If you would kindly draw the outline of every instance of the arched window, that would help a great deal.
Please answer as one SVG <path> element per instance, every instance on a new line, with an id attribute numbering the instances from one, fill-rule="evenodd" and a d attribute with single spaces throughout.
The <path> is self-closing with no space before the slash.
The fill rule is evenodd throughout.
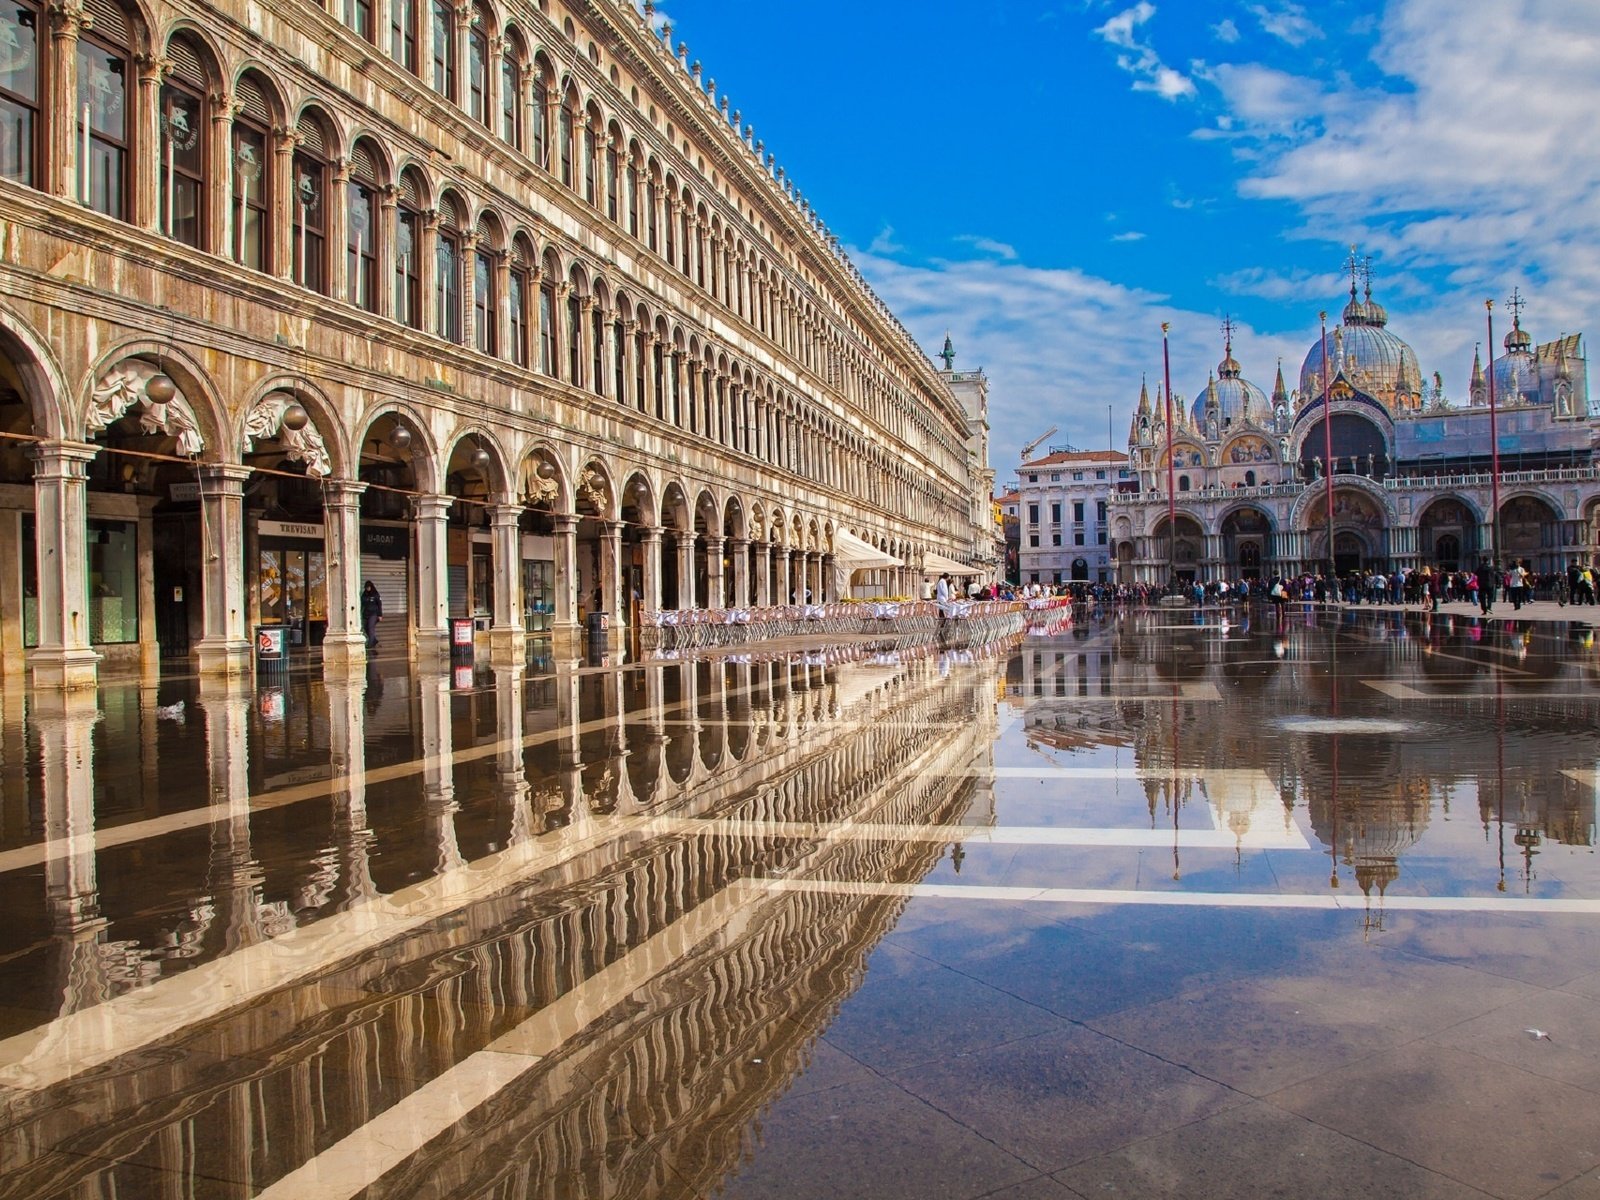
<path id="1" fill-rule="evenodd" d="M 613 361 L 613 396 L 620 403 L 626 400 L 626 375 L 627 339 L 622 306 L 620 300 L 618 306 L 612 317 Z"/>
<path id="2" fill-rule="evenodd" d="M 672 176 L 667 176 L 664 197 L 666 207 L 663 214 L 664 234 L 662 255 L 669 264 L 675 264 L 677 241 L 676 235 L 677 225 L 673 210 L 676 202 L 675 185 Z"/>
<path id="3" fill-rule="evenodd" d="M 419 176 L 413 168 L 402 172 L 397 198 L 396 211 L 394 274 L 394 316 L 402 324 L 419 330 L 422 326 L 422 294 L 421 257 L 423 250 L 424 194 Z"/>
<path id="4" fill-rule="evenodd" d="M 1187 475 L 1181 475 L 1178 479 L 1178 490 L 1181 492 L 1188 492 L 1190 489 L 1190 477 Z"/>
<path id="5" fill-rule="evenodd" d="M 621 183 L 620 174 L 621 164 L 619 146 L 619 136 L 614 129 L 608 138 L 605 153 L 606 203 L 606 214 L 613 223 L 620 221 L 620 191 Z"/>
<path id="6" fill-rule="evenodd" d="M 507 303 L 508 307 L 510 344 L 510 358 L 519 366 L 525 367 L 529 365 L 530 344 L 529 307 L 532 295 L 532 282 L 531 257 L 525 240 L 520 238 L 514 244 L 509 274 Z"/>
<path id="7" fill-rule="evenodd" d="M 129 85 L 132 35 L 127 15 L 113 3 L 93 4 L 94 24 L 79 35 L 76 48 L 77 92 L 76 130 L 80 157 L 80 201 L 92 209 L 116 219 L 126 219 L 129 181 L 128 158 L 131 143 L 132 93 Z"/>
<path id="8" fill-rule="evenodd" d="M 468 35 L 468 73 L 467 112 L 473 120 L 488 127 L 491 119 L 489 108 L 490 68 L 489 17 L 481 5 L 473 5 Z"/>
<path id="9" fill-rule="evenodd" d="M 373 0 L 343 0 L 343 23 L 365 41 L 376 44 L 375 14 Z"/>
<path id="10" fill-rule="evenodd" d="M 206 73 L 201 59 L 191 40 L 177 36 L 168 43 L 167 57 L 173 65 L 160 91 L 160 229 L 170 237 L 199 249 L 205 248 L 206 137 L 209 120 Z"/>
<path id="11" fill-rule="evenodd" d="M 566 363 L 568 380 L 575 385 L 581 385 L 583 377 L 582 367 L 583 355 L 583 326 L 582 317 L 587 298 L 583 288 L 581 276 L 575 272 L 571 278 L 566 307 Z"/>
<path id="12" fill-rule="evenodd" d="M 664 336 L 658 336 L 653 347 L 653 388 L 655 399 L 655 416 L 662 421 L 666 419 L 667 392 L 665 384 L 667 361 L 667 350 Z"/>
<path id="13" fill-rule="evenodd" d="M 456 45 L 454 23 L 454 6 L 447 0 L 432 0 L 432 49 L 433 87 L 436 92 L 452 100 L 457 98 L 456 63 Z"/>
<path id="14" fill-rule="evenodd" d="M 639 171 L 635 159 L 630 155 L 626 171 L 626 197 L 628 217 L 628 229 L 630 234 L 637 238 L 640 232 L 639 215 Z"/>
<path id="15" fill-rule="evenodd" d="M 480 352 L 492 356 L 499 354 L 498 328 L 499 318 L 498 269 L 500 254 L 500 242 L 498 230 L 492 221 L 480 219 L 473 266 L 474 335 L 476 347 Z"/>
<path id="16" fill-rule="evenodd" d="M 539 167 L 549 170 L 549 135 L 548 124 L 550 97 L 549 73 L 544 60 L 540 57 L 534 64 L 531 94 L 531 117 L 532 123 L 531 138 L 533 158 Z"/>
<path id="17" fill-rule="evenodd" d="M 597 132 L 592 114 L 586 114 L 582 130 L 582 156 L 584 200 L 592 206 L 599 206 L 599 167 L 597 151 Z"/>
<path id="18" fill-rule="evenodd" d="M 539 372 L 555 378 L 557 358 L 555 318 L 556 314 L 556 276 L 552 270 L 553 262 L 547 259 L 544 265 L 539 291 L 540 312 Z"/>
<path id="19" fill-rule="evenodd" d="M 605 332 L 604 291 L 597 285 L 590 313 L 590 354 L 591 368 L 589 382 L 592 389 L 597 395 L 605 395 L 607 375 L 605 357 Z"/>
<path id="20" fill-rule="evenodd" d="M 234 91 L 237 109 L 232 128 L 231 149 L 231 181 L 233 236 L 232 255 L 236 262 L 258 271 L 267 271 L 270 251 L 271 225 L 270 214 L 272 176 L 269 148 L 273 114 L 264 89 L 255 78 L 247 75 L 240 79 Z"/>
<path id="21" fill-rule="evenodd" d="M 450 342 L 459 343 L 463 337 L 462 304 L 462 240 L 462 216 L 455 201 L 449 197 L 441 206 L 436 253 L 436 328 L 439 336 Z"/>
<path id="22" fill-rule="evenodd" d="M 635 405 L 641 413 L 646 412 L 646 366 L 649 350 L 649 339 L 647 331 L 647 319 L 644 309 L 639 309 L 638 321 L 634 336 L 634 367 L 635 371 L 634 388 Z"/>
<path id="23" fill-rule="evenodd" d="M 558 116 L 558 150 L 560 157 L 560 176 L 562 183 L 570 188 L 574 186 L 575 129 L 574 94 L 569 91 L 563 95 Z"/>
<path id="24" fill-rule="evenodd" d="M 391 42 L 391 55 L 397 64 L 414 75 L 420 75 L 420 62 L 418 41 L 419 7 L 420 0 L 390 0 Z"/>
<path id="25" fill-rule="evenodd" d="M 351 303 L 368 311 L 376 312 L 378 306 L 379 272 L 379 172 L 370 142 L 357 142 L 351 156 L 347 197 L 347 296 Z"/>
<path id="26" fill-rule="evenodd" d="M 523 56 L 520 41 L 514 34 L 507 37 L 501 60 L 501 137 L 508 144 L 520 150 L 523 146 L 522 98 Z"/>
<path id="27" fill-rule="evenodd" d="M 325 294 L 328 289 L 327 254 L 327 145 L 323 126 L 316 117 L 308 115 L 301 118 L 296 129 L 301 141 L 293 157 L 293 278 L 300 285 Z"/>
<path id="28" fill-rule="evenodd" d="M 33 187 L 40 168 L 40 121 L 43 80 L 39 38 L 40 8 L 28 0 L 14 0 L 0 5 L 0 43 L 7 51 L 0 59 L 0 126 L 8 136 L 0 137 L 0 176 Z"/>
<path id="29" fill-rule="evenodd" d="M 647 244 L 651 250 L 656 250 L 658 246 L 659 189 L 653 174 L 648 179 L 645 186 Z"/>
<path id="30" fill-rule="evenodd" d="M 1256 486 L 1256 473 L 1252 470 L 1245 471 L 1244 481 L 1244 485 L 1248 487 L 1252 487 Z"/>

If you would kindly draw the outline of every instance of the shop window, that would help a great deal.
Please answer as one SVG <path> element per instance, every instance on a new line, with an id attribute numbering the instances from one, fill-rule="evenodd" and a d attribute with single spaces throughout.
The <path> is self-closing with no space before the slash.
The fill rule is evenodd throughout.
<path id="1" fill-rule="evenodd" d="M 39 8 L 29 3 L 0 4 L 0 42 L 11 51 L 0 59 L 0 126 L 8 136 L 0 140 L 0 176 L 30 186 L 34 185 L 38 151 L 38 137 L 40 105 L 40 76 L 38 58 Z"/>
<path id="2" fill-rule="evenodd" d="M 89 555 L 89 633 L 91 644 L 123 644 L 139 641 L 137 524 L 133 522 L 90 520 L 87 535 Z"/>

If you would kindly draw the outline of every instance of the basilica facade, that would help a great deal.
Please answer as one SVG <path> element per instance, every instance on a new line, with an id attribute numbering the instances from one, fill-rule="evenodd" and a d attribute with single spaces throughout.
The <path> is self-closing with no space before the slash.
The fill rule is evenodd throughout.
<path id="1" fill-rule="evenodd" d="M 836 540 L 867 544 L 901 564 L 884 587 L 910 594 L 929 556 L 972 561 L 994 556 L 984 471 L 972 448 L 984 424 L 864 281 L 745 119 L 655 14 L 615 0 L 300 0 L 267 6 L 236 0 L 15 0 L 0 18 L 0 563 L 0 670 L 56 686 L 94 683 L 101 662 L 144 667 L 175 654 L 212 673 L 247 670 L 256 626 L 337 666 L 364 658 L 357 594 L 375 584 L 389 647 L 436 650 L 454 621 L 468 621 L 481 647 L 515 656 L 531 634 L 570 641 L 591 613 L 608 614 L 612 636 L 638 610 L 780 603 L 833 590 Z"/>
<path id="2" fill-rule="evenodd" d="M 1475 359 L 1468 402 L 1451 404 L 1436 373 L 1426 381 L 1413 348 L 1388 328 L 1388 313 L 1354 277 L 1340 323 L 1310 347 L 1292 390 L 1280 365 L 1270 394 L 1245 378 L 1227 336 L 1223 360 L 1191 405 L 1142 391 L 1129 429 L 1129 457 L 1137 478 L 1112 497 L 1112 533 L 1118 582 L 1164 584 L 1172 579 L 1209 581 L 1324 572 L 1331 563 L 1338 573 L 1473 567 L 1496 553 L 1542 574 L 1600 560 L 1600 421 L 1590 411 L 1582 336 L 1569 333 L 1539 345 L 1522 326 L 1520 295 L 1513 299 L 1513 325 L 1487 372 Z"/>

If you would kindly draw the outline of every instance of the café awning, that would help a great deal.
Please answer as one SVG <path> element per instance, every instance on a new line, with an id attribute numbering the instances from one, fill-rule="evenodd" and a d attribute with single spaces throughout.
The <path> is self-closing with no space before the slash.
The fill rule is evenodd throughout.
<path id="1" fill-rule="evenodd" d="M 973 576 L 985 574 L 984 569 L 959 562 L 933 551 L 927 551 L 924 555 L 923 575 L 935 577 L 941 574 L 947 573 L 953 576 Z"/>
<path id="2" fill-rule="evenodd" d="M 880 550 L 844 529 L 837 529 L 834 534 L 834 545 L 833 554 L 836 564 L 849 571 L 897 567 L 904 566 L 903 561 Z"/>

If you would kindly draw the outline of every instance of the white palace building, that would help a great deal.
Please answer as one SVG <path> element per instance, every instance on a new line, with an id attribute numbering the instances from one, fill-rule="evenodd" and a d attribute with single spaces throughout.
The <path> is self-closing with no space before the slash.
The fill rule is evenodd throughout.
<path id="1" fill-rule="evenodd" d="M 384 636 L 431 652 L 460 618 L 494 654 L 519 655 L 530 634 L 571 640 L 591 610 L 612 614 L 612 636 L 632 611 L 779 603 L 806 592 L 827 599 L 854 561 L 873 560 L 880 593 L 913 594 L 928 563 L 992 561 L 983 387 L 936 366 L 872 292 L 745 119 L 655 15 L 614 0 L 9 0 L 0 16 L 0 670 L 50 686 L 92 685 L 102 664 L 139 669 L 182 655 L 204 673 L 248 670 L 253 626 L 276 626 L 331 667 L 363 659 L 357 593 L 372 580 L 385 602 Z"/>
<path id="2" fill-rule="evenodd" d="M 1538 345 L 1521 324 L 1522 297 L 1512 296 L 1512 326 L 1488 371 L 1475 359 L 1468 404 L 1450 404 L 1437 374 L 1426 383 L 1412 348 L 1388 328 L 1387 311 L 1372 297 L 1370 277 L 1362 296 L 1354 275 L 1340 325 L 1328 332 L 1326 381 L 1321 337 L 1308 350 L 1295 391 L 1289 391 L 1280 365 L 1271 395 L 1244 377 L 1228 336 L 1221 364 L 1188 408 L 1175 399 L 1171 434 L 1173 487 L 1169 496 L 1167 405 L 1142 390 L 1129 432 L 1129 457 L 1136 479 L 1111 498 L 1111 531 L 1118 582 L 1164 584 L 1171 578 L 1210 581 L 1322 572 L 1329 563 L 1327 473 L 1333 484 L 1332 559 L 1338 572 L 1474 566 L 1494 552 L 1495 524 L 1490 378 L 1494 385 L 1497 434 L 1500 556 L 1546 573 L 1597 558 L 1600 514 L 1600 423 L 1590 408 L 1582 336 L 1573 332 Z"/>

